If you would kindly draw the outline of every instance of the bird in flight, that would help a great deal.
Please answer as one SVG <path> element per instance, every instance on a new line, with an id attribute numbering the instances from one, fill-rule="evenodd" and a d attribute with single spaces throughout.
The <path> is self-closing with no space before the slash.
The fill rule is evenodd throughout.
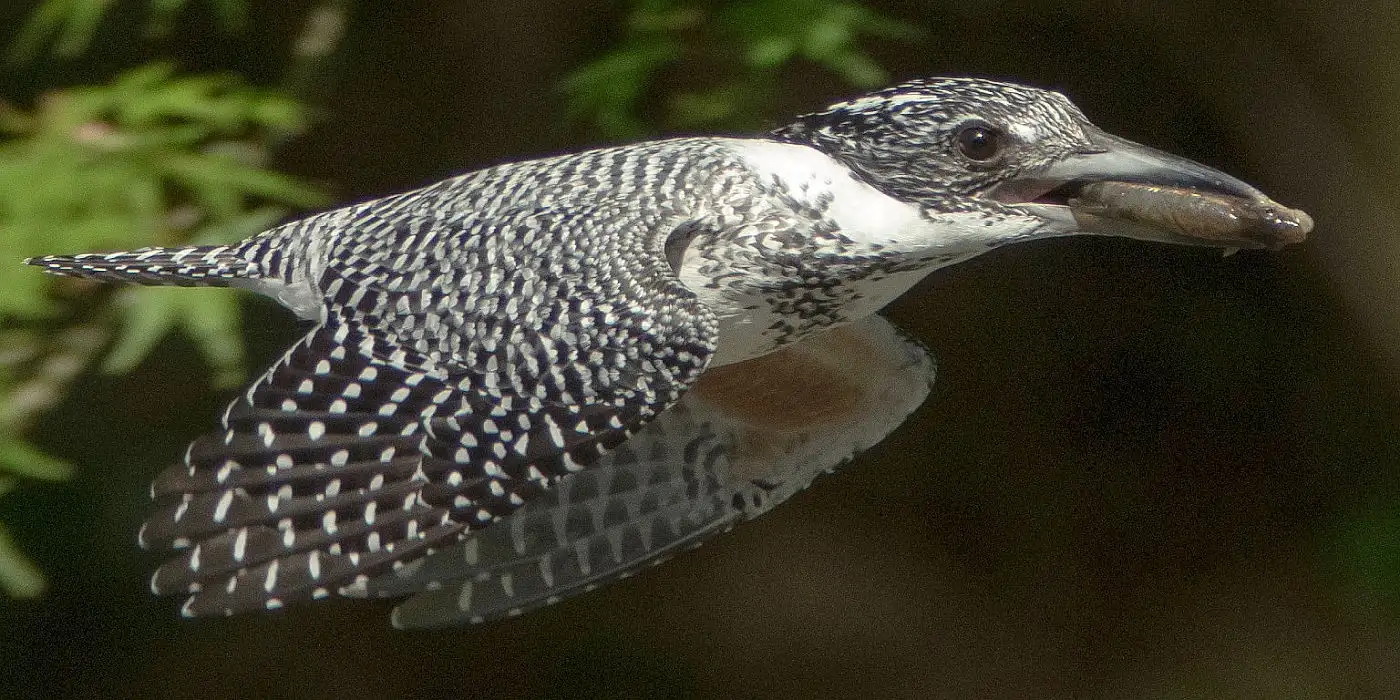
<path id="1" fill-rule="evenodd" d="M 294 220 L 236 244 L 45 256 L 27 261 L 53 274 L 142 284 L 240 287 L 273 297 L 311 325 L 308 332 L 228 406 L 219 429 L 198 438 L 151 486 L 157 506 L 139 534 L 142 546 L 173 552 L 151 579 L 155 593 L 183 595 L 185 616 L 228 614 L 332 597 L 407 597 L 393 612 L 399 627 L 439 626 L 508 617 L 604 585 L 761 514 L 887 435 L 924 400 L 934 375 L 931 357 L 875 313 L 932 271 L 1016 241 L 1095 233 L 1223 248 L 1275 248 L 1304 239 L 1313 221 L 1224 173 L 1099 130 L 1060 93 L 975 78 L 914 80 L 841 103 L 755 138 L 693 137 L 650 141 L 493 166 L 403 193 Z"/>

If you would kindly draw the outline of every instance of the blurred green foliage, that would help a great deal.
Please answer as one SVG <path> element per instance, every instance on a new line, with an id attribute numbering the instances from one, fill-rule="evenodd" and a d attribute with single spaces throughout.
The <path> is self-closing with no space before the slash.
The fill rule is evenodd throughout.
<path id="1" fill-rule="evenodd" d="M 108 372 L 130 371 L 167 334 L 178 329 L 194 341 L 222 385 L 232 385 L 244 377 L 239 308 L 234 294 L 219 291 L 191 294 L 170 290 L 113 290 L 71 280 L 55 280 L 17 263 L 24 258 L 48 253 L 131 249 L 145 246 L 234 241 L 268 228 L 292 209 L 324 204 L 324 195 L 311 186 L 266 168 L 270 143 L 307 127 L 306 110 L 297 101 L 274 90 L 252 87 L 233 75 L 178 76 L 173 65 L 157 63 L 127 71 L 105 84 L 50 90 L 28 108 L 0 102 L 0 261 L 0 289 L 0 425 L 0 494 L 14 486 L 13 476 L 51 480 L 67 478 L 70 466 L 37 450 L 24 437 L 33 420 L 64 397 L 72 381 L 95 362 Z M 30 57 L 49 35 L 59 35 L 53 50 L 67 55 L 84 49 L 110 3 L 92 0 L 51 0 L 40 6 L 11 48 L 11 57 Z M 0 588 L 15 596 L 37 595 L 43 588 L 42 578 L 0 529 Z M 154 0 L 149 7 L 156 24 L 169 21 L 185 2 Z M 225 21 L 241 18 L 242 0 L 217 0 Z"/>
<path id="2" fill-rule="evenodd" d="M 53 53 L 59 56 L 72 57 L 85 51 L 95 36 L 104 18 L 119 4 L 113 0 L 44 0 L 21 29 L 9 48 L 8 57 L 11 63 L 20 63 L 36 59 L 42 54 L 45 46 L 51 44 Z M 190 4 L 190 0 L 142 0 L 147 7 L 150 17 L 149 30 L 154 35 L 166 34 L 170 30 L 178 14 Z M 229 29 L 237 29 L 246 22 L 247 10 L 246 0 L 203 0 L 222 24 Z"/>
<path id="3" fill-rule="evenodd" d="M 613 50 L 573 72 L 563 84 L 571 117 L 586 122 L 607 138 L 626 139 L 648 135 L 659 129 L 753 129 L 775 87 L 782 68 L 799 61 L 808 62 L 835 73 L 855 88 L 874 88 L 886 82 L 889 76 L 859 44 L 863 37 L 910 41 L 921 33 L 915 26 L 882 16 L 859 3 L 848 0 L 633 0 L 622 39 Z M 656 102 L 655 83 L 665 70 L 683 63 L 692 71 L 710 69 L 708 85 L 700 90 L 667 92 L 661 114 L 644 114 L 644 105 Z"/>

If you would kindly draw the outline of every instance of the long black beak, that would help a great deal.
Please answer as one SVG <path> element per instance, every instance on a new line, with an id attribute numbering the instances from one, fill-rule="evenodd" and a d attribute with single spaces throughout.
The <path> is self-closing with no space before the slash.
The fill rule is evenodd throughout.
<path id="1" fill-rule="evenodd" d="M 1314 226 L 1307 213 L 1280 205 L 1255 188 L 1216 169 L 1112 135 L 1089 126 L 1090 146 L 1024 178 L 1018 178 L 992 194 L 998 200 L 1028 208 L 1047 220 L 1048 234 L 1093 233 L 1185 244 L 1224 247 L 1277 247 L 1302 241 Z"/>
<path id="2" fill-rule="evenodd" d="M 1065 183 L 1114 181 L 1197 191 L 1248 200 L 1266 199 L 1264 194 L 1248 184 L 1229 175 L 1199 163 L 1125 139 L 1092 127 L 1089 134 L 1093 149 L 1069 156 L 1040 173 L 1040 177 Z"/>

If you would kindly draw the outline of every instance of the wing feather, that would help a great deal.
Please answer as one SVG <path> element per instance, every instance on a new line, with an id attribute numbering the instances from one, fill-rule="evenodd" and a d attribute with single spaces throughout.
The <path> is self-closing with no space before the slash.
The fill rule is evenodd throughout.
<path id="1" fill-rule="evenodd" d="M 225 614 L 345 593 L 515 511 L 567 474 L 582 471 L 675 401 L 702 370 L 714 346 L 712 314 L 697 308 L 687 327 L 648 336 L 648 343 L 616 336 L 611 360 L 582 370 L 575 349 L 541 363 L 541 336 L 506 335 L 516 343 L 434 339 L 423 335 L 395 340 L 368 330 L 388 308 L 408 309 L 404 327 L 422 308 L 393 302 L 413 295 L 406 290 L 380 290 L 352 296 L 355 303 L 308 333 L 225 411 L 223 430 L 193 441 L 183 462 L 162 473 L 152 486 L 158 507 L 142 529 L 141 544 L 180 551 L 151 578 L 154 592 L 188 594 L 183 611 L 190 615 Z M 644 306 L 628 310 L 627 328 L 658 330 L 673 309 L 699 303 L 682 297 L 653 315 Z M 349 283 L 369 278 L 351 267 L 328 271 L 341 295 Z M 477 321 L 458 319 L 457 335 Z M 609 356 L 595 347 L 584 357 Z M 674 283 L 671 293 L 690 294 Z"/>
<path id="2" fill-rule="evenodd" d="M 505 519 L 392 572 L 371 578 L 351 594 L 369 596 L 415 595 L 395 608 L 394 623 L 401 627 L 433 627 L 509 617 L 587 591 L 693 547 L 747 519 L 757 517 L 807 486 L 818 474 L 835 469 L 897 427 L 927 396 L 933 377 L 933 362 L 922 346 L 901 336 L 888 322 L 877 317 L 807 339 L 765 358 L 709 371 L 681 401 L 587 471 L 570 476 Z"/>

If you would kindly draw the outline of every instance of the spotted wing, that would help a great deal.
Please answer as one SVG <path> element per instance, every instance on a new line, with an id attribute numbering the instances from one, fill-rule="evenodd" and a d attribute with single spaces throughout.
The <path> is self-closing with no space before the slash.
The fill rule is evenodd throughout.
<path id="1" fill-rule="evenodd" d="M 920 345 L 903 338 L 886 320 L 876 317 L 808 339 L 766 357 L 710 370 L 682 400 L 588 470 L 568 477 L 503 520 L 405 566 L 373 578 L 354 593 L 367 596 L 416 595 L 398 606 L 393 619 L 399 627 L 424 627 L 476 622 L 514 615 L 592 589 L 696 545 L 746 519 L 760 515 L 884 437 L 926 398 L 933 375 L 933 361 Z"/>
<path id="2" fill-rule="evenodd" d="M 605 278 L 584 281 L 487 256 L 458 283 L 475 285 L 475 296 L 423 274 L 396 277 L 392 271 L 446 265 L 438 258 L 393 261 L 385 256 L 421 254 L 423 241 L 436 235 L 446 250 L 474 239 L 453 239 L 429 220 L 406 219 L 374 233 L 393 245 L 366 253 L 368 243 L 351 245 L 321 281 L 330 311 L 325 322 L 313 330 L 226 410 L 222 430 L 192 443 L 182 464 L 167 470 L 152 486 L 159 508 L 142 529 L 143 546 L 171 546 L 180 553 L 151 579 L 155 593 L 186 593 L 185 615 L 225 614 L 352 592 L 371 577 L 395 569 L 514 511 L 566 474 L 583 470 L 675 401 L 702 372 L 715 345 L 716 319 L 673 276 L 660 252 L 628 261 L 629 302 L 606 297 L 618 286 Z M 523 283 L 544 278 L 563 281 L 552 287 L 528 290 Z"/>

